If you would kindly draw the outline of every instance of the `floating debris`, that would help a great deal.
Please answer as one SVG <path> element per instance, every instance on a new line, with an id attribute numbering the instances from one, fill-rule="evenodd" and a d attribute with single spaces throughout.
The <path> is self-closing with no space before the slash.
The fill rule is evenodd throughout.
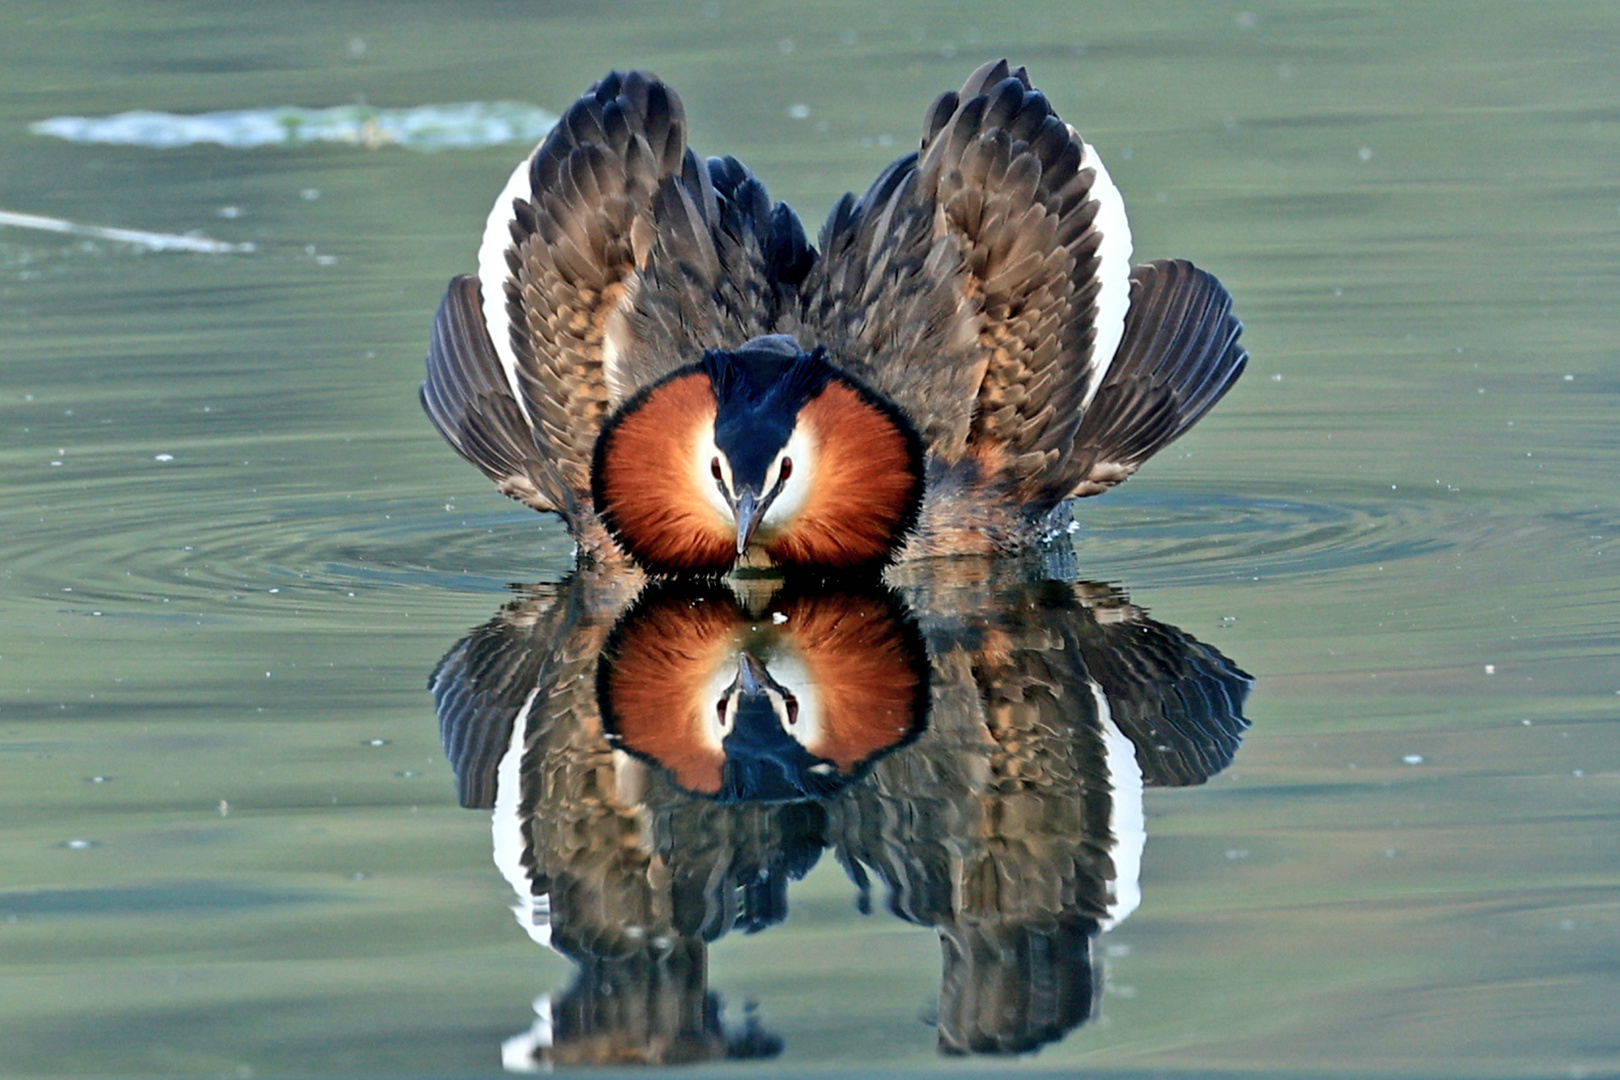
<path id="1" fill-rule="evenodd" d="M 232 243 L 214 239 L 198 234 L 171 234 L 88 225 L 51 217 L 0 210 L 0 226 L 39 230 L 126 243 L 157 251 L 184 251 L 211 254 L 245 253 L 254 251 L 253 243 Z"/>
<path id="2" fill-rule="evenodd" d="M 556 115 L 524 102 L 499 101 L 462 103 L 391 109 L 357 105 L 317 108 L 283 107 L 184 114 L 139 110 L 103 117 L 62 116 L 31 123 L 30 131 L 76 142 L 168 149 L 207 143 L 239 148 L 331 142 L 367 147 L 398 146 L 416 150 L 473 149 L 510 144 L 533 144 L 555 125 Z"/>

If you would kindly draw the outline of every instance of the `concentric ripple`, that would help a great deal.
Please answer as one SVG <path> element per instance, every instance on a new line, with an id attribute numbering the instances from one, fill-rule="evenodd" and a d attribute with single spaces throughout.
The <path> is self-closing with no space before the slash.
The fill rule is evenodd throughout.
<path id="1" fill-rule="evenodd" d="M 0 553 L 14 595 L 50 601 L 71 612 L 140 618 L 295 615 L 302 618 L 353 609 L 356 601 L 386 601 L 389 609 L 431 604 L 431 597 L 447 591 L 498 592 L 510 582 L 555 579 L 572 566 L 572 546 L 561 526 L 523 512 L 476 518 L 420 504 L 403 506 L 346 499 L 274 495 L 231 503 L 226 510 L 201 517 L 170 499 L 135 500 L 103 515 L 104 528 L 68 532 L 54 526 L 56 518 L 84 518 L 86 510 L 65 508 L 13 519 Z"/>
<path id="2" fill-rule="evenodd" d="M 516 510 L 473 516 L 430 501 L 390 502 L 303 491 L 272 490 L 227 502 L 224 510 L 199 514 L 191 483 L 157 468 L 148 476 L 121 479 L 119 505 L 93 509 L 97 487 L 90 480 L 54 490 L 53 504 L 14 512 L 0 554 L 15 594 L 53 600 L 69 609 L 145 616 L 297 613 L 301 616 L 348 609 L 362 596 L 411 605 L 443 592 L 498 592 L 511 582 L 557 580 L 573 565 L 572 545 L 558 521 Z M 1081 575 L 1115 580 L 1196 583 L 1311 574 L 1358 565 L 1392 563 L 1471 543 L 1504 527 L 1460 505 L 1440 501 L 1319 501 L 1155 494 L 1080 506 L 1073 564 Z M 63 530 L 56 521 L 99 519 L 103 527 Z"/>
<path id="3" fill-rule="evenodd" d="M 1459 504 L 1448 505 L 1437 500 L 1387 501 L 1243 497 L 1204 495 L 1139 497 L 1111 505 L 1079 506 L 1073 538 L 1078 562 L 1089 571 L 1120 567 L 1109 575 L 1129 580 L 1134 573 L 1151 572 L 1156 579 L 1186 581 L 1303 575 L 1355 566 L 1399 562 L 1469 542 L 1483 526 Z"/>

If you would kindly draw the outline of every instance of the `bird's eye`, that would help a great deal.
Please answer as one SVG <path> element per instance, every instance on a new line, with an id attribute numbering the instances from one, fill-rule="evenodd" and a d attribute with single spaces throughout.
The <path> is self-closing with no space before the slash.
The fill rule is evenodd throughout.
<path id="1" fill-rule="evenodd" d="M 723 476 L 719 458 L 717 456 L 711 460 L 711 474 L 715 480 L 723 482 Z"/>
<path id="2" fill-rule="evenodd" d="M 778 480 L 779 482 L 784 481 L 791 475 L 793 466 L 791 458 L 784 457 L 781 462 Z"/>
<path id="3" fill-rule="evenodd" d="M 729 698 L 722 698 L 716 701 L 717 724 L 722 731 L 727 727 Z"/>
<path id="4" fill-rule="evenodd" d="M 787 721 L 790 726 L 796 725 L 799 712 L 799 704 L 795 696 L 789 693 L 784 693 L 784 703 Z"/>

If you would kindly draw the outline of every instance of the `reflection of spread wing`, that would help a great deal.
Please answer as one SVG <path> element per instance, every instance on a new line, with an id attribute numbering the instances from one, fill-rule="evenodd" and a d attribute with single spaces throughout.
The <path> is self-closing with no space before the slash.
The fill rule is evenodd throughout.
<path id="1" fill-rule="evenodd" d="M 977 561 L 963 561 L 967 571 L 979 566 L 982 581 L 977 588 L 961 580 L 937 581 L 917 574 L 903 589 L 914 610 L 923 613 L 925 631 L 936 654 L 960 648 L 978 656 L 1005 657 L 1021 672 L 1039 657 L 1049 680 L 1080 716 L 1095 706 L 1080 700 L 1089 695 L 1106 705 L 1109 721 L 1131 742 L 1143 782 L 1151 786 L 1184 786 L 1202 783 L 1229 765 L 1249 724 L 1241 713 L 1253 679 L 1213 647 L 1175 627 L 1153 620 L 1116 588 L 1101 584 L 1017 581 L 1018 563 L 1008 572 L 997 562 L 988 571 Z M 987 670 L 980 659 L 975 671 Z"/>
<path id="2" fill-rule="evenodd" d="M 728 806 L 689 796 L 637 759 L 615 750 L 604 731 L 598 707 L 597 669 L 611 626 L 625 609 L 624 578 L 578 574 L 562 585 L 535 588 L 451 648 L 431 679 L 447 755 L 455 771 L 463 806 L 495 809 L 496 860 L 521 899 L 517 912 L 527 932 L 576 959 L 625 954 L 671 936 L 713 939 L 738 926 L 754 931 L 779 921 L 786 915 L 786 884 L 813 868 L 824 845 L 822 811 L 815 803 Z"/>
<path id="3" fill-rule="evenodd" d="M 905 752 L 879 762 L 866 782 L 834 806 L 830 827 L 841 860 L 863 886 L 869 870 L 884 880 L 897 915 L 939 928 L 946 952 L 938 1026 L 941 1048 L 950 1052 L 1024 1053 L 1062 1036 L 1089 1016 L 1101 989 L 1090 951 L 1093 935 L 1127 916 L 1139 900 L 1143 785 L 1201 782 L 1229 761 L 1245 723 L 1239 711 L 1250 681 L 1218 652 L 1132 608 L 1116 589 L 1048 581 L 1031 583 L 981 567 L 978 590 L 918 579 L 906 592 L 925 627 L 933 655 L 933 707 L 927 732 Z M 950 611 L 922 603 L 917 597 L 956 594 Z"/>
<path id="4" fill-rule="evenodd" d="M 465 806 L 492 808 L 496 863 L 520 898 L 514 910 L 527 933 L 571 955 L 615 951 L 637 941 L 659 918 L 645 878 L 650 855 L 638 841 L 642 829 L 636 802 L 642 769 L 635 761 L 619 761 L 602 734 L 594 686 L 594 667 L 609 625 L 617 613 L 623 579 L 579 573 L 563 584 L 537 590 L 531 599 L 514 603 L 458 643 L 436 669 L 432 682 L 444 741 Z"/>
<path id="5" fill-rule="evenodd" d="M 1090 945 L 1093 937 L 1120 907 L 1113 888 L 1123 875 L 1134 889 L 1134 870 L 1117 869 L 1112 765 L 1090 693 L 1074 694 L 1061 634 L 1035 629 L 1025 635 L 989 634 L 979 650 L 951 644 L 935 656 L 930 726 L 913 746 L 877 763 L 868 779 L 830 807 L 829 830 L 842 862 L 863 889 L 870 871 L 885 882 L 890 909 L 905 919 L 938 928 L 945 950 L 938 1027 L 940 1048 L 948 1052 L 1021 1053 L 1058 1039 L 1091 1015 L 1098 992 Z"/>
<path id="6" fill-rule="evenodd" d="M 1054 919 L 1038 915 L 1025 920 L 974 920 L 940 925 L 944 959 L 938 1022 L 939 1048 L 946 1053 L 1023 1054 L 1060 1039 L 1092 1016 L 1102 992 L 1102 973 L 1093 961 L 1092 948 L 1098 926 L 1087 917 L 1066 913 Z"/>
<path id="7" fill-rule="evenodd" d="M 1201 784 L 1230 765 L 1249 723 L 1241 713 L 1253 679 L 1217 650 L 1177 628 L 1152 620 L 1111 589 L 1111 594 L 1090 609 L 1095 620 L 1075 636 L 1087 669 L 1107 700 L 1113 721 L 1134 745 L 1146 785 L 1183 786 Z"/>
<path id="8" fill-rule="evenodd" d="M 497 616 L 459 641 L 436 666 L 428 684 L 434 696 L 444 751 L 455 773 L 460 804 L 469 809 L 490 809 L 495 805 L 497 768 L 510 746 L 513 724 L 538 688 L 549 645 L 567 609 L 565 594 L 552 587 L 530 591 L 529 598 L 507 605 Z"/>

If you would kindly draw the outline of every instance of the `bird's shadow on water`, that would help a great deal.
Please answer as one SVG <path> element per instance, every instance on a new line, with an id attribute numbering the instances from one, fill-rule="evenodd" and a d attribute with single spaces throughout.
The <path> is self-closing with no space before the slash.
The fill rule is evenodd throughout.
<path id="1" fill-rule="evenodd" d="M 516 587 L 517 596 L 449 649 L 429 681 L 462 806 L 493 812 L 494 859 L 517 894 L 516 916 L 532 938 L 569 958 L 578 970 L 566 991 L 540 999 L 535 1026 L 505 1043 L 507 1065 L 649 1063 L 774 1056 L 784 1047 L 751 1006 L 741 1026 L 723 1024 L 721 995 L 707 986 L 707 945 L 733 930 L 763 931 L 787 917 L 789 889 L 830 850 L 869 911 L 875 877 L 894 916 L 938 931 L 945 952 L 937 1014 L 938 1048 L 949 1055 L 1025 1053 L 1062 1038 L 1094 1015 L 1102 987 L 1093 942 L 1131 913 L 1140 898 L 1144 787 L 1198 785 L 1230 764 L 1247 726 L 1242 709 L 1253 680 L 1216 649 L 1145 614 L 1118 586 L 1067 579 L 1062 550 L 1029 560 L 934 560 L 893 568 L 882 581 L 808 582 L 762 577 L 652 585 L 583 568 L 559 583 Z"/>

